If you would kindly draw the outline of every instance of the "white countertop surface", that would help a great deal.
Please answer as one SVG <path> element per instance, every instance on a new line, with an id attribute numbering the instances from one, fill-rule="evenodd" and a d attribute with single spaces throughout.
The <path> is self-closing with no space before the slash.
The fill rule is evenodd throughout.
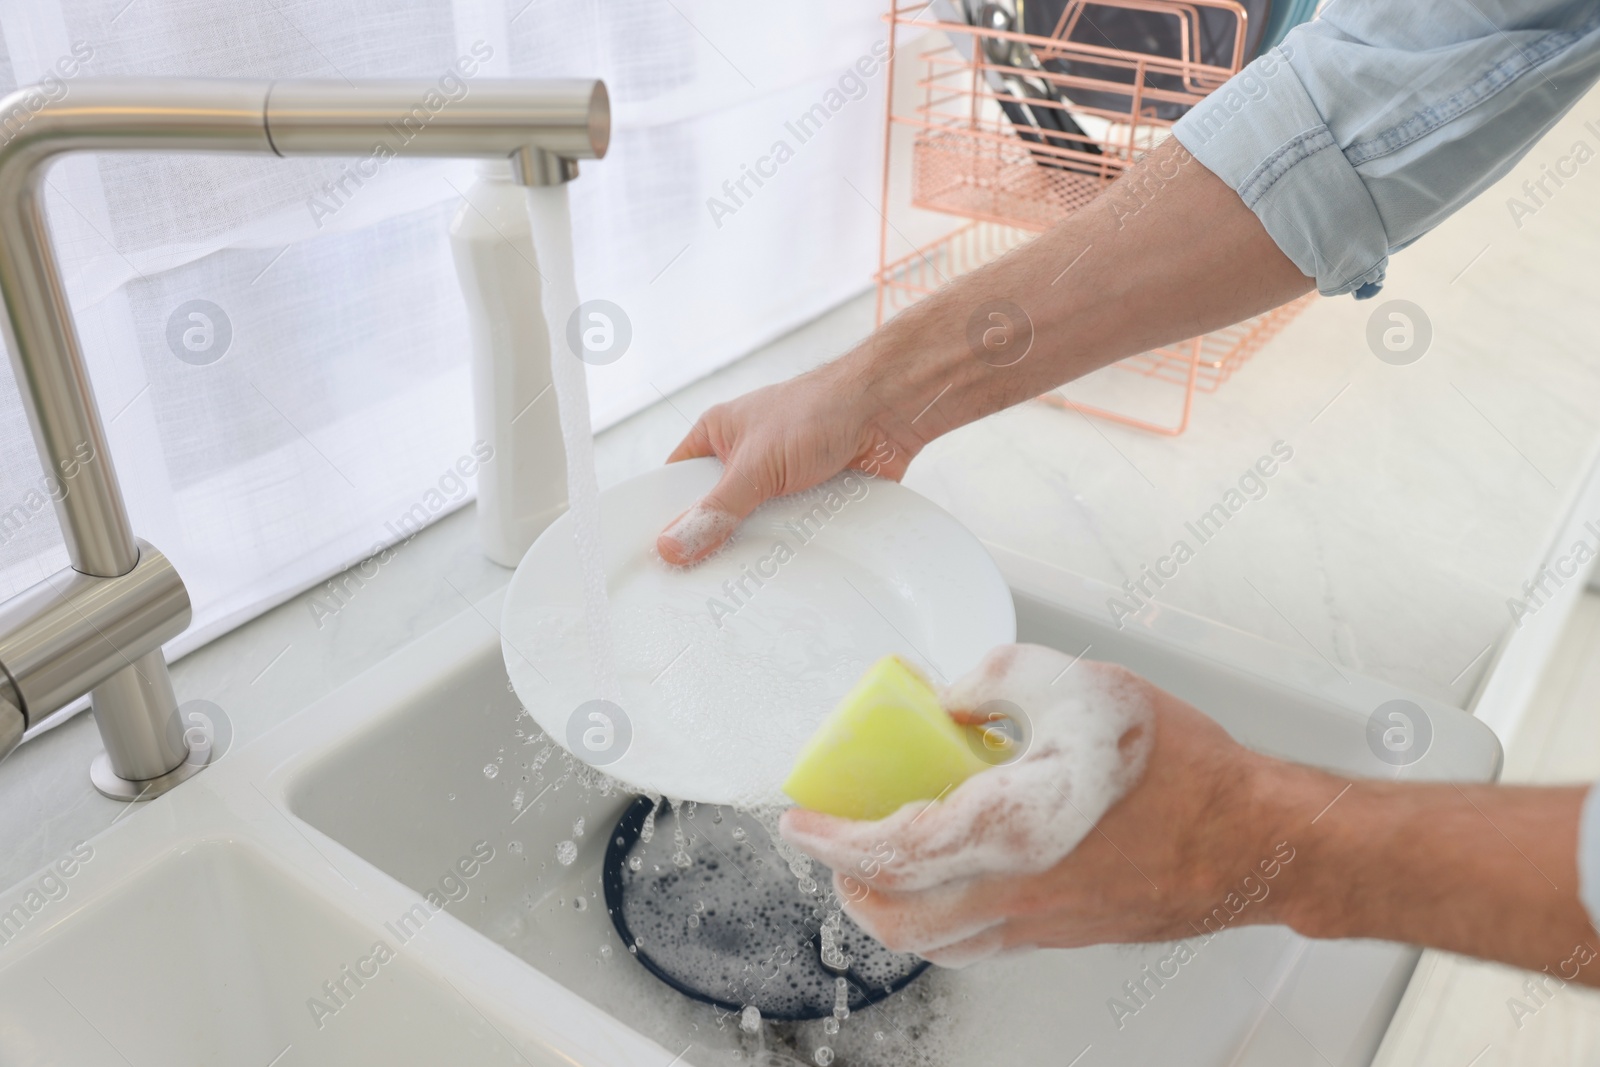
<path id="1" fill-rule="evenodd" d="M 1167 439 L 1033 403 L 951 434 L 917 459 L 906 482 L 950 509 L 982 537 L 1042 561 L 1117 585 L 1154 561 L 1277 440 L 1293 447 L 1293 458 L 1159 591 L 1159 600 L 1463 707 L 1496 661 L 1491 647 L 1512 629 L 1506 599 L 1529 578 L 1585 496 L 1600 428 L 1600 357 L 1591 352 L 1592 261 L 1600 252 L 1600 179 L 1585 173 L 1517 229 L 1504 200 L 1552 151 L 1541 146 L 1503 184 L 1394 261 L 1386 289 L 1376 301 L 1319 300 L 1215 394 L 1199 397 L 1189 433 Z M 414 539 L 332 619 L 312 616 L 309 591 L 177 662 L 173 675 L 180 699 L 207 698 L 227 711 L 239 745 L 251 740 L 510 578 L 477 551 L 471 510 L 453 514 Z M 0 770 L 0 885 L 11 885 L 68 846 L 108 826 L 128 808 L 94 794 L 86 772 L 100 740 L 89 716 L 80 716 L 24 745 Z M 659 463 L 705 407 L 838 355 L 873 326 L 870 293 L 604 433 L 596 443 L 602 487 Z M 1367 319 L 1377 304 L 1408 299 L 1426 309 L 1435 329 L 1431 349 L 1420 362 L 1399 368 L 1379 361 L 1364 341 Z M 1591 109 L 1586 102 L 1544 144 L 1567 147 Z"/>
<path id="2" fill-rule="evenodd" d="M 1319 654 L 1340 665 L 1466 707 L 1493 658 L 1484 651 L 1512 626 L 1506 600 L 1536 573 L 1549 543 L 1592 472 L 1600 425 L 1600 356 L 1595 347 L 1594 261 L 1600 252 L 1600 176 L 1581 176 L 1517 229 L 1505 199 L 1578 138 L 1593 139 L 1580 122 L 1600 110 L 1600 96 L 1590 96 L 1503 182 L 1392 262 L 1386 287 L 1374 300 L 1319 299 L 1215 394 L 1199 396 L 1189 431 L 1177 439 L 1152 435 L 1037 404 L 1024 405 L 940 439 L 916 461 L 906 482 L 949 508 L 983 538 L 1118 586 L 1166 553 L 1196 520 L 1277 440 L 1294 448 L 1261 499 L 1249 502 L 1157 593 L 1157 600 Z M 1431 347 L 1418 363 L 1395 367 L 1376 358 L 1365 341 L 1368 317 L 1384 302 L 1398 298 L 1419 304 L 1434 325 Z M 1121 371 L 1111 371 L 1145 391 L 1164 387 Z"/>

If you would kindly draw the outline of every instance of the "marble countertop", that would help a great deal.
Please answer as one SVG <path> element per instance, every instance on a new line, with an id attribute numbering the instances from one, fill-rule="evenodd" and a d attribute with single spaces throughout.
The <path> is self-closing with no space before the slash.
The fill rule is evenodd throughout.
<path id="1" fill-rule="evenodd" d="M 943 504 L 983 538 L 1025 555 L 1116 586 L 1162 564 L 1180 539 L 1194 549 L 1154 598 L 1461 707 L 1483 689 L 1512 621 L 1505 601 L 1532 577 L 1594 482 L 1596 445 L 1600 440 L 1600 357 L 1592 349 L 1590 262 L 1600 249 L 1600 198 L 1581 188 L 1600 179 L 1585 174 L 1517 226 L 1504 201 L 1554 150 L 1580 137 L 1585 103 L 1498 187 L 1393 262 L 1388 285 L 1377 301 L 1318 300 L 1217 392 L 1199 396 L 1188 433 L 1165 438 L 1037 403 L 1023 405 L 936 441 L 913 465 L 906 483 Z M 227 712 L 237 746 L 253 739 L 508 580 L 511 573 L 481 556 L 469 509 L 449 516 L 412 540 L 334 616 L 312 614 L 309 591 L 181 659 L 172 672 L 180 699 L 209 699 Z M 101 831 L 129 809 L 95 794 L 86 771 L 100 741 L 90 717 L 81 715 L 23 745 L 0 772 L 0 885 L 11 885 L 74 841 Z M 599 480 L 608 486 L 656 465 L 709 405 L 801 371 L 840 354 L 872 328 L 875 303 L 869 293 L 605 432 L 596 442 Z M 1432 343 L 1421 360 L 1401 367 L 1378 360 L 1366 341 L 1369 317 L 1386 301 L 1404 299 L 1423 309 L 1432 325 Z M 1189 528 L 1281 442 L 1272 474 L 1202 543 Z M 1177 400 L 1158 385 L 1114 369 L 1101 388 L 1146 404 Z"/>
<path id="2" fill-rule="evenodd" d="M 1596 351 L 1592 262 L 1600 252 L 1600 176 L 1581 175 L 1518 227 L 1506 200 L 1577 139 L 1593 139 L 1581 122 L 1600 110 L 1600 96 L 1591 95 L 1500 183 L 1419 243 L 1394 257 L 1385 289 L 1374 300 L 1318 299 L 1214 394 L 1198 396 L 1190 428 L 1180 438 L 1163 437 L 1035 403 L 1005 412 L 937 440 L 913 465 L 906 482 L 947 507 L 984 539 L 1114 585 L 1139 577 L 1185 539 L 1194 552 L 1154 594 L 1156 600 L 1292 646 L 1315 649 L 1325 659 L 1458 706 L 1471 707 L 1513 620 L 1506 601 L 1537 574 L 1561 524 L 1592 488 L 1600 429 L 1600 351 Z M 1432 339 L 1422 359 L 1403 367 L 1379 360 L 1368 343 L 1369 320 L 1396 299 L 1415 303 L 1431 321 Z M 1191 529 L 1277 441 L 1294 452 L 1231 517 L 1202 543 Z M 1162 398 L 1170 415 L 1182 391 L 1114 368 L 1100 373 L 1128 404 Z"/>

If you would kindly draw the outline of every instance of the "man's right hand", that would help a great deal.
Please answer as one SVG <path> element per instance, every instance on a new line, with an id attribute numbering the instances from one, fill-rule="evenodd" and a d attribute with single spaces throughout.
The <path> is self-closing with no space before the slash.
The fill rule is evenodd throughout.
<path id="1" fill-rule="evenodd" d="M 846 358 L 791 380 L 766 387 L 708 409 L 668 458 L 668 462 L 715 455 L 725 467 L 718 485 L 674 520 L 656 540 L 662 559 L 677 566 L 697 562 L 718 548 L 746 516 L 767 499 L 811 488 L 850 468 L 899 481 L 920 444 L 907 434 L 892 436 L 870 392 L 853 380 Z"/>

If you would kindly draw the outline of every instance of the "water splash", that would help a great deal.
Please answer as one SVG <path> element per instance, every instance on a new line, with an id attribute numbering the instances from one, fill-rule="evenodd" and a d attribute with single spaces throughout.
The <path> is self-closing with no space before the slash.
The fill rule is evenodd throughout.
<path id="1" fill-rule="evenodd" d="M 654 801 L 654 805 L 646 817 L 642 825 L 639 836 L 640 840 L 648 845 L 654 838 L 656 818 L 662 799 L 658 797 Z"/>
<path id="2" fill-rule="evenodd" d="M 682 809 L 684 803 L 680 800 L 674 799 L 670 801 L 673 817 L 673 837 L 675 849 L 672 859 L 674 864 L 677 868 L 687 870 L 692 864 L 692 858 L 688 852 L 686 834 L 683 824 Z"/>
<path id="3" fill-rule="evenodd" d="M 851 961 L 849 956 L 840 946 L 843 923 L 842 911 L 836 908 L 828 913 L 820 928 L 820 958 L 824 966 L 833 971 L 841 973 L 848 970 Z M 845 1011 L 848 1012 L 848 991 L 844 985 L 844 979 L 840 978 L 838 985 L 839 995 L 844 997 Z M 835 1014 L 837 1014 L 840 1001 L 836 998 Z"/>

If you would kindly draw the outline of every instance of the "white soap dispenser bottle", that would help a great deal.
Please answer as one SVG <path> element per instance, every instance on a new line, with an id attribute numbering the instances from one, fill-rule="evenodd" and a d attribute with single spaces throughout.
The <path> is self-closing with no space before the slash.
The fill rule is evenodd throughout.
<path id="1" fill-rule="evenodd" d="M 477 469 L 477 512 L 480 537 L 490 560 L 514 568 L 539 534 L 567 508 L 565 454 L 551 372 L 550 336 L 541 309 L 541 286 L 527 213 L 526 191 L 512 180 L 509 162 L 480 162 L 477 176 L 451 226 L 453 256 L 467 307 L 472 348 L 474 404 L 478 439 L 490 446 L 493 455 Z"/>

